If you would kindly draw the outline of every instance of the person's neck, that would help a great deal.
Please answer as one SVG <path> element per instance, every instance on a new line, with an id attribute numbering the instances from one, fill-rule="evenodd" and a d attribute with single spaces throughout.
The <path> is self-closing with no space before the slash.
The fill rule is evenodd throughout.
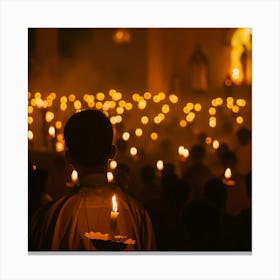
<path id="1" fill-rule="evenodd" d="M 76 165 L 75 168 L 77 171 L 80 178 L 83 177 L 96 174 L 106 174 L 107 172 L 107 164 L 102 164 L 104 165 L 100 165 L 92 167 L 87 167 L 79 165 Z"/>

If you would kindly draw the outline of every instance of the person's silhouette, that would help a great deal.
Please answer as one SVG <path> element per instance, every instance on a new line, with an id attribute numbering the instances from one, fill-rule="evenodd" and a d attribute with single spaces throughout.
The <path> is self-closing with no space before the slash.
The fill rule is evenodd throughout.
<path id="1" fill-rule="evenodd" d="M 67 122 L 64 129 L 64 135 L 66 147 L 66 160 L 77 170 L 79 179 L 79 187 L 70 195 L 62 197 L 43 213 L 34 218 L 29 237 L 31 243 L 30 250 L 66 250 L 91 251 L 96 249 L 90 239 L 85 236 L 86 232 L 92 232 L 105 234 L 109 233 L 113 242 L 115 235 L 124 236 L 135 240 L 135 244 L 129 244 L 125 250 L 155 250 L 155 244 L 152 226 L 148 213 L 137 201 L 127 194 L 123 192 L 121 188 L 115 185 L 108 183 L 107 174 L 107 170 L 108 160 L 114 157 L 116 150 L 112 144 L 113 136 L 113 130 L 109 119 L 101 111 L 95 110 L 84 110 L 73 115 Z M 119 213 L 115 233 L 112 235 L 110 224 L 110 214 L 112 210 L 112 196 L 116 193 L 118 210 Z"/>

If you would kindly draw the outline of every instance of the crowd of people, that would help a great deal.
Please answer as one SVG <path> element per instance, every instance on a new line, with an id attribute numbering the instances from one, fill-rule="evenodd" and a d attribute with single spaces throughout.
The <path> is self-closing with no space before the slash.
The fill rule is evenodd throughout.
<path id="1" fill-rule="evenodd" d="M 67 148 L 66 159 L 79 173 L 79 186 L 73 188 L 65 195 L 57 199 L 52 198 L 47 192 L 46 183 L 49 178 L 46 170 L 34 169 L 34 165 L 29 164 L 29 251 L 54 250 L 95 250 L 94 246 L 83 236 L 84 232 L 93 230 L 101 232 L 111 231 L 105 221 L 110 220 L 110 209 L 111 205 L 106 202 L 111 195 L 116 193 L 119 200 L 120 213 L 118 221 L 117 232 L 130 237 L 137 242 L 133 245 L 129 245 L 126 250 L 155 251 L 252 251 L 252 213 L 251 132 L 245 127 L 240 128 L 237 133 L 238 145 L 234 150 L 229 147 L 228 143 L 221 143 L 210 163 L 206 162 L 206 150 L 204 145 L 200 143 L 195 144 L 191 147 L 188 161 L 184 165 L 182 172 L 177 172 L 175 163 L 165 163 L 163 170 L 159 171 L 151 164 L 140 164 L 137 170 L 132 170 L 128 162 L 119 162 L 114 172 L 114 181 L 109 183 L 105 177 L 107 170 L 108 160 L 114 158 L 115 152 L 112 143 L 112 128 L 107 118 L 97 110 L 87 110 L 73 115 L 67 123 L 64 133 Z M 224 175 L 226 168 L 231 168 L 230 185 Z M 134 184 L 138 177 L 140 187 L 136 191 Z"/>

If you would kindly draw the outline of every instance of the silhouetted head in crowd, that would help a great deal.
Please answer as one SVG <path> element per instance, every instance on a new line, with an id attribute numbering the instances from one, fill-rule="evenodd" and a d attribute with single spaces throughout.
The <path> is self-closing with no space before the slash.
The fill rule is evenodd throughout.
<path id="1" fill-rule="evenodd" d="M 224 153 L 229 151 L 230 150 L 228 144 L 224 142 L 220 143 L 218 149 L 216 150 L 217 152 L 218 159 L 219 158 L 221 159 Z"/>
<path id="2" fill-rule="evenodd" d="M 150 165 L 146 165 L 141 168 L 140 177 L 141 175 L 141 181 L 142 181 L 144 185 L 153 184 L 154 184 L 155 180 L 156 170 Z"/>
<path id="3" fill-rule="evenodd" d="M 246 145 L 250 143 L 251 137 L 251 132 L 248 128 L 244 127 L 241 127 L 237 132 L 237 136 L 238 140 L 241 145 Z"/>
<path id="4" fill-rule="evenodd" d="M 237 162 L 237 158 L 235 153 L 232 151 L 227 151 L 222 154 L 221 159 L 222 163 L 225 168 L 229 168 L 228 167 L 232 169 L 236 167 Z"/>
<path id="5" fill-rule="evenodd" d="M 66 159 L 73 165 L 80 175 L 84 175 L 94 173 L 106 172 L 108 160 L 114 157 L 116 151 L 115 146 L 112 145 L 113 137 L 113 130 L 109 119 L 101 111 L 95 110 L 84 110 L 72 115 L 67 122 L 64 129 L 64 135 L 66 146 Z"/>
<path id="6" fill-rule="evenodd" d="M 227 187 L 220 178 L 213 178 L 206 183 L 204 191 L 204 195 L 206 200 L 210 203 L 215 206 L 219 209 L 222 210 L 225 206 L 226 201 L 227 197 Z"/>
<path id="7" fill-rule="evenodd" d="M 204 146 L 200 145 L 196 145 L 198 144 L 194 145 L 193 145 L 190 150 L 190 159 L 194 162 L 202 162 L 204 160 L 206 153 Z"/>

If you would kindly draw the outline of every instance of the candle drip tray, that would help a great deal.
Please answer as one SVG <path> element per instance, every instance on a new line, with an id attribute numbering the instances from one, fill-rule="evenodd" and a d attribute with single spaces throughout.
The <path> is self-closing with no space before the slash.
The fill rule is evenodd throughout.
<path id="1" fill-rule="evenodd" d="M 121 251 L 125 250 L 126 247 L 131 244 L 134 245 L 136 241 L 130 238 L 127 238 L 127 236 L 115 235 L 113 239 L 109 239 L 109 234 L 103 234 L 99 232 L 94 232 L 90 231 L 92 232 L 85 232 L 84 236 L 90 239 L 95 248 L 99 251 Z"/>

